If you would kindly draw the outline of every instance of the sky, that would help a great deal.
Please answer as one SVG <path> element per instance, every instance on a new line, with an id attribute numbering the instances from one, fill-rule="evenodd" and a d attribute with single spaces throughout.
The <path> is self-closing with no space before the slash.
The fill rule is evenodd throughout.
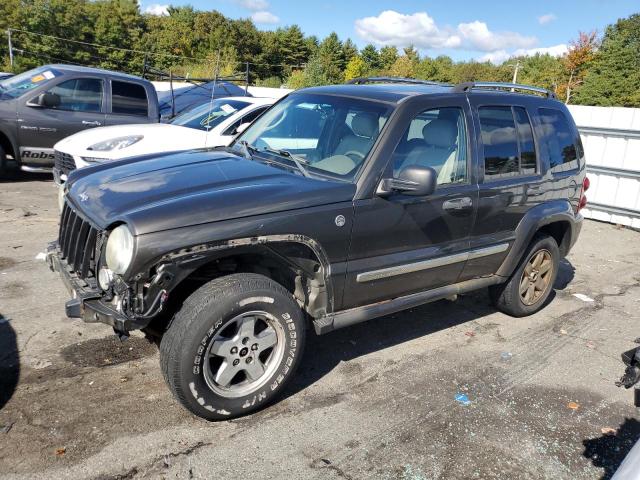
<path id="1" fill-rule="evenodd" d="M 164 14 L 168 5 L 191 5 L 199 10 L 217 10 L 230 18 L 252 18 L 259 29 L 272 29 L 294 24 L 299 25 L 306 35 L 314 35 L 322 39 L 334 30 L 342 40 L 350 37 L 360 48 L 370 42 L 377 46 L 394 45 L 401 47 L 413 45 L 423 54 L 434 56 L 445 54 L 456 60 L 486 60 L 499 63 L 514 55 L 544 52 L 559 56 L 565 52 L 570 41 L 577 37 L 579 31 L 597 30 L 601 34 L 608 24 L 634 13 L 640 13 L 639 0 L 525 1 L 470 1 L 368 0 L 364 1 L 332 0 L 141 0 L 142 10 L 147 13 Z"/>

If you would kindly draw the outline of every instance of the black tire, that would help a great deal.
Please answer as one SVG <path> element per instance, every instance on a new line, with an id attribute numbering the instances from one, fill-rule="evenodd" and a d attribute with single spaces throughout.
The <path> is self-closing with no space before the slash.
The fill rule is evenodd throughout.
<path id="1" fill-rule="evenodd" d="M 0 176 L 5 176 L 8 172 L 6 153 L 3 147 L 0 144 Z"/>
<path id="2" fill-rule="evenodd" d="M 539 234 L 533 238 L 520 263 L 507 282 L 489 288 L 489 292 L 492 303 L 498 310 L 515 317 L 522 317 L 530 315 L 543 308 L 553 288 L 558 272 L 560 257 L 559 249 L 555 239 L 547 235 Z M 520 292 L 524 272 L 528 265 L 540 252 L 549 252 L 551 263 L 551 270 L 546 288 L 532 304 L 526 304 L 524 299 Z"/>
<path id="3" fill-rule="evenodd" d="M 225 420 L 248 414 L 264 407 L 274 400 L 292 377 L 302 356 L 305 337 L 305 317 L 291 293 L 266 276 L 249 273 L 241 273 L 215 279 L 202 286 L 188 297 L 171 322 L 160 343 L 160 363 L 165 380 L 177 400 L 186 408 L 196 415 L 209 420 Z M 233 358 L 233 362 L 239 361 L 239 368 L 248 367 L 249 359 L 254 354 L 257 361 L 263 353 L 268 354 L 267 367 L 261 361 L 259 366 L 264 367 L 263 380 L 253 382 L 257 389 L 241 396 L 230 398 L 224 386 L 215 384 L 213 372 L 219 374 L 222 368 L 214 365 L 221 357 L 208 355 L 215 341 L 227 344 L 243 334 L 240 330 L 245 317 L 250 318 L 256 312 L 262 312 L 269 323 L 263 331 L 272 328 L 278 339 L 271 351 L 255 352 L 243 347 L 246 343 L 239 344 L 233 357 L 228 352 L 223 361 Z M 240 379 L 239 386 L 232 385 L 227 386 L 242 389 L 243 383 L 252 382 L 247 371 L 242 370 L 231 379 Z M 237 333 L 232 339 L 228 338 L 228 332 L 235 327 L 240 317 Z M 220 394 L 212 389 L 217 388 L 227 395 Z"/>

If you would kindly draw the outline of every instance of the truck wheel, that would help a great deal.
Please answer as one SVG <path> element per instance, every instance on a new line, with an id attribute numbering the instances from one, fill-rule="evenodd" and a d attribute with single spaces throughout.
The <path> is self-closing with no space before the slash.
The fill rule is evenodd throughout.
<path id="1" fill-rule="evenodd" d="M 493 304 L 501 311 L 515 317 L 521 317 L 533 314 L 543 307 L 551 292 L 558 272 L 560 254 L 556 240 L 547 235 L 536 235 L 531 243 L 518 267 L 506 283 L 490 287 L 489 292 Z"/>
<path id="2" fill-rule="evenodd" d="M 305 336 L 305 323 L 303 313 L 291 294 L 279 284 L 265 276 L 249 273 L 241 273 L 214 279 L 201 287 L 188 297 L 173 319 L 160 344 L 160 359 L 163 375 L 173 394 L 182 405 L 196 415 L 209 420 L 224 420 L 244 415 L 264 407 L 278 395 L 292 376 L 301 358 Z"/>
<path id="3" fill-rule="evenodd" d="M 7 163 L 6 153 L 3 147 L 0 144 L 0 175 L 4 175 L 7 174 L 8 170 Z"/>

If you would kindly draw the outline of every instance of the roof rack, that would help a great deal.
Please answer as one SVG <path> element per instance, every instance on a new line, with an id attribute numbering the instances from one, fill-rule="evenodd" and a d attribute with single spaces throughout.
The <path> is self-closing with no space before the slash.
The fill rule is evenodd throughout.
<path id="1" fill-rule="evenodd" d="M 464 82 L 453 87 L 452 91 L 456 93 L 463 93 L 468 92 L 475 88 L 485 89 L 504 90 L 515 92 L 516 90 L 543 95 L 549 98 L 556 98 L 555 93 L 547 89 L 526 85 L 502 82 Z"/>
<path id="2" fill-rule="evenodd" d="M 383 76 L 378 77 L 360 77 L 352 79 L 346 82 L 347 84 L 360 85 L 372 83 L 396 83 L 405 84 L 426 85 L 445 86 L 449 85 L 438 82 L 401 77 Z"/>

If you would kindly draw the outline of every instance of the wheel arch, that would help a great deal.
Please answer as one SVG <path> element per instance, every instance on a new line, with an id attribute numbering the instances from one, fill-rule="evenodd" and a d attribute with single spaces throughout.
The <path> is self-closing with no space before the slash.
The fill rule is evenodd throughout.
<path id="1" fill-rule="evenodd" d="M 18 149 L 16 144 L 11 139 L 4 131 L 0 130 L 0 146 L 4 149 L 5 153 L 11 154 L 15 162 L 19 162 L 20 160 L 18 153 Z"/>
<path id="2" fill-rule="evenodd" d="M 154 284 L 155 278 L 163 276 L 167 279 L 161 287 L 169 293 L 165 306 L 167 311 L 178 308 L 182 301 L 197 288 L 210 280 L 234 273 L 257 273 L 267 276 L 280 284 L 292 294 L 302 308 L 313 318 L 320 317 L 331 311 L 334 305 L 334 293 L 331 278 L 331 268 L 327 257 L 322 247 L 314 240 L 303 235 L 291 234 L 245 238 L 194 246 L 164 254 L 149 270 L 150 284 Z"/>
<path id="3" fill-rule="evenodd" d="M 536 234 L 543 233 L 549 235 L 557 241 L 561 256 L 567 255 L 573 243 L 574 230 L 572 225 L 577 221 L 571 205 L 568 200 L 559 200 L 539 205 L 528 211 L 518 225 L 515 232 L 515 240 L 507 256 L 498 270 L 497 275 L 508 277 L 513 273 L 530 243 Z"/>

